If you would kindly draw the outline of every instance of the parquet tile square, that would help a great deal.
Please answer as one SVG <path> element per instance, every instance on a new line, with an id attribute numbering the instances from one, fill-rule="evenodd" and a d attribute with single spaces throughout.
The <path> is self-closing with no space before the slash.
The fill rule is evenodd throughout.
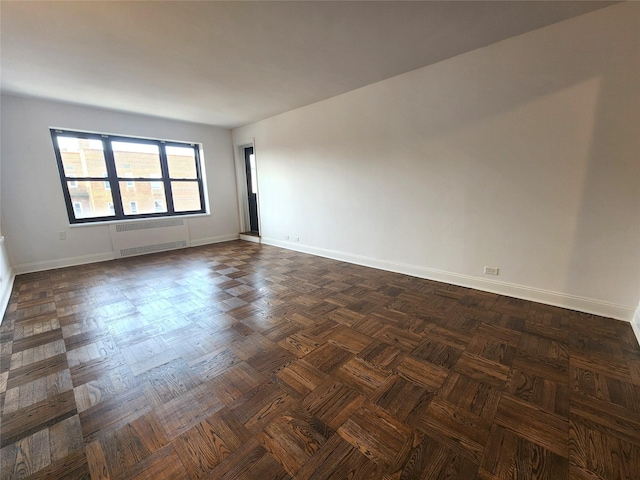
<path id="1" fill-rule="evenodd" d="M 130 479 L 385 479 L 551 479 L 627 480 L 640 478 L 640 346 L 627 323 L 262 245 L 235 241 L 225 243 L 18 276 L 0 330 L 0 480 L 17 478 Z"/>
<path id="2" fill-rule="evenodd" d="M 608 435 L 597 429 L 593 429 L 579 421 L 572 421 L 570 423 L 569 438 L 569 448 L 570 474 L 572 478 L 590 478 L 603 479 L 616 478 L 631 479 L 640 477 L 640 446 L 626 441 L 618 437 Z"/>
<path id="3" fill-rule="evenodd" d="M 384 472 L 383 468 L 368 458 L 359 450 L 345 440 L 339 435 L 335 434 L 328 440 L 308 462 L 303 465 L 294 478 L 298 480 L 335 480 L 348 478 L 355 480 L 380 480 Z"/>
<path id="4" fill-rule="evenodd" d="M 491 422 L 441 399 L 435 398 L 429 405 L 423 418 L 421 418 L 417 426 L 424 432 L 444 445 L 457 452 L 476 464 L 480 461 L 489 437 Z"/>
<path id="5" fill-rule="evenodd" d="M 326 424 L 335 430 L 354 412 L 358 409 L 365 399 L 362 395 L 338 381 L 330 377 L 311 392 L 301 404 Z"/>
<path id="6" fill-rule="evenodd" d="M 510 430 L 494 424 L 490 435 L 490 439 L 485 451 L 477 477 L 482 480 L 489 480 L 507 478 L 516 478 L 560 480 L 569 478 L 569 467 L 567 457 L 559 455 L 548 450 L 538 444 L 519 436 Z"/>
<path id="7" fill-rule="evenodd" d="M 427 435 L 422 435 L 418 443 L 414 445 L 407 459 L 400 472 L 400 478 L 428 480 L 451 479 L 473 479 L 478 469 L 478 465 L 463 455 L 451 449 Z M 396 476 L 388 478 L 398 478 Z"/>
<path id="8" fill-rule="evenodd" d="M 383 409 L 379 407 L 366 402 L 346 420 L 338 430 L 337 433 L 359 450 L 366 456 L 378 464 L 391 464 L 402 451 L 412 437 L 412 429 L 406 424 L 400 421 Z"/>
<path id="9" fill-rule="evenodd" d="M 511 430 L 520 436 L 547 449 L 552 452 L 565 458 L 568 456 L 568 423 L 567 419 L 555 414 L 546 411 L 507 393 L 503 393 L 495 417 L 495 423 Z"/>
<path id="10" fill-rule="evenodd" d="M 419 403 L 427 396 L 431 393 L 427 388 L 415 384 L 396 375 L 392 375 L 385 380 L 370 397 L 371 401 L 388 412 L 396 418 L 405 422 L 408 416 Z"/>
<path id="11" fill-rule="evenodd" d="M 294 476 L 299 470 L 318 450 L 334 432 L 326 427 L 319 419 L 303 411 L 295 411 L 277 418 L 268 425 L 259 437 L 260 442 L 289 475 Z"/>
<path id="12" fill-rule="evenodd" d="M 303 360 L 297 360 L 278 372 L 274 380 L 281 389 L 297 400 L 300 401 L 329 377 L 328 375 L 309 364 Z"/>
<path id="13" fill-rule="evenodd" d="M 420 344 L 410 353 L 415 357 L 443 367 L 449 369 L 455 365 L 463 351 L 439 341 L 434 338 L 428 337 L 428 339 Z"/>
<path id="14" fill-rule="evenodd" d="M 325 343 L 308 354 L 304 357 L 305 361 L 325 373 L 330 374 L 338 369 L 351 358 L 354 356 L 351 352 L 331 343 Z"/>
<path id="15" fill-rule="evenodd" d="M 437 394 L 450 403 L 457 406 L 486 420 L 492 421 L 494 417 L 502 391 L 501 389 L 491 385 L 467 376 L 452 372 L 448 377 Z"/>
<path id="16" fill-rule="evenodd" d="M 251 438 L 250 434 L 228 409 L 223 409 L 204 420 L 174 439 L 172 443 L 189 474 L 191 478 L 205 478 L 209 471 L 220 463 Z"/>

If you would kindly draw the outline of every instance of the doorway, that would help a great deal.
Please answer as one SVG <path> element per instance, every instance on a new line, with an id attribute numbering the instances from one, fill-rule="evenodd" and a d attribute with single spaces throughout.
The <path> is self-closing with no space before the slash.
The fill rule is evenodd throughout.
<path id="1" fill-rule="evenodd" d="M 245 164 L 249 213 L 250 229 L 252 233 L 259 234 L 258 210 L 257 199 L 257 174 L 255 158 L 253 146 L 244 148 Z"/>

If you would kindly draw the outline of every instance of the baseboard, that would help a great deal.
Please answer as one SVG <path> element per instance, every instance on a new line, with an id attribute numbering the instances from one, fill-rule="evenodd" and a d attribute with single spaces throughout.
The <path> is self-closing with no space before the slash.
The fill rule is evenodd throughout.
<path id="1" fill-rule="evenodd" d="M 635 311 L 633 318 L 631 322 L 631 325 L 639 344 L 640 344 L 640 304 L 639 304 Z"/>
<path id="2" fill-rule="evenodd" d="M 0 303 L 0 324 L 4 318 L 5 313 L 9 303 L 12 291 L 15 278 L 15 274 L 11 271 L 7 282 L 3 282 L 3 291 L 1 292 Z"/>
<path id="3" fill-rule="evenodd" d="M 192 240 L 190 243 L 192 247 L 205 245 L 218 243 L 235 240 L 239 239 L 239 234 L 230 234 L 213 237 L 210 237 Z"/>
<path id="4" fill-rule="evenodd" d="M 103 253 L 86 255 L 75 257 L 69 257 L 58 259 L 39 262 L 26 263 L 13 266 L 13 270 L 16 275 L 49 270 L 67 267 L 113 260 L 114 256 L 114 252 L 105 252 Z"/>
<path id="5" fill-rule="evenodd" d="M 257 236 L 240 234 L 239 236 L 240 240 L 247 241 L 255 243 L 261 243 L 261 237 Z"/>
<path id="6" fill-rule="evenodd" d="M 442 282 L 522 299 L 597 315 L 631 322 L 634 316 L 633 308 L 592 299 L 536 288 L 481 278 L 473 276 L 449 272 L 412 265 L 387 261 L 359 255 L 351 254 L 339 251 L 301 245 L 302 244 L 262 237 L 262 243 L 360 265 L 431 280 Z M 640 331 L 640 319 L 638 319 L 638 327 Z"/>
<path id="7" fill-rule="evenodd" d="M 105 253 L 94 254 L 75 257 L 70 257 L 39 262 L 26 263 L 13 266 L 13 271 L 15 275 L 49 270 L 99 262 L 112 260 L 116 257 L 113 252 L 103 252 Z M 234 240 L 239 238 L 239 234 L 230 234 L 221 236 L 204 238 L 191 241 L 191 246 L 198 246 Z"/>

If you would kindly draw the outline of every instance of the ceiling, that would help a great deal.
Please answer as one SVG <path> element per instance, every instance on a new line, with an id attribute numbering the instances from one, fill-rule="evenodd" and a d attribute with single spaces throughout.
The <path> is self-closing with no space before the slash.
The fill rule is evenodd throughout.
<path id="1" fill-rule="evenodd" d="M 73 1 L 14 2 L 2 1 L 0 5 L 1 23 L 1 88 L 3 93 L 37 97 L 227 127 L 239 126 L 350 91 L 519 34 L 616 3 L 589 1 L 530 1 L 324 2 L 282 2 L 144 1 L 130 2 Z"/>

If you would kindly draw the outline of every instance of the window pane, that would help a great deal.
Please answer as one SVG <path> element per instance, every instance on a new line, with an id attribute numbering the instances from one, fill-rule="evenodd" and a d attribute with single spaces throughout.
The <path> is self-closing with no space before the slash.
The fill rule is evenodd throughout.
<path id="1" fill-rule="evenodd" d="M 58 143 L 64 170 L 65 176 L 84 177 L 101 177 L 106 168 L 105 160 L 102 141 L 90 139 L 81 139 L 74 137 L 58 137 Z"/>
<path id="2" fill-rule="evenodd" d="M 113 141 L 111 144 L 113 150 L 117 174 L 120 177 L 145 178 L 160 177 L 161 173 L 159 150 L 158 146 L 149 144 L 128 142 L 119 142 Z"/>
<path id="3" fill-rule="evenodd" d="M 115 212 L 110 207 L 113 203 L 111 191 L 104 188 L 104 182 L 100 181 L 78 181 L 76 182 L 67 182 L 68 186 L 74 213 L 76 219 L 114 216 Z"/>
<path id="4" fill-rule="evenodd" d="M 124 182 L 119 182 L 123 206 L 125 215 L 130 215 L 156 213 L 166 212 L 164 188 L 162 182 L 158 188 L 154 188 L 156 182 L 135 181 L 129 182 Z M 133 186 L 127 186 L 130 182 Z"/>
<path id="5" fill-rule="evenodd" d="M 197 178 L 197 175 L 195 159 L 195 152 L 193 148 L 167 146 L 166 149 L 168 164 L 170 178 L 181 179 L 179 178 L 189 179 L 193 179 Z"/>
<path id="6" fill-rule="evenodd" d="M 198 211 L 202 209 L 201 205 L 198 186 L 198 182 L 188 182 L 172 181 L 171 183 L 173 198 L 174 210 L 177 212 Z"/>

